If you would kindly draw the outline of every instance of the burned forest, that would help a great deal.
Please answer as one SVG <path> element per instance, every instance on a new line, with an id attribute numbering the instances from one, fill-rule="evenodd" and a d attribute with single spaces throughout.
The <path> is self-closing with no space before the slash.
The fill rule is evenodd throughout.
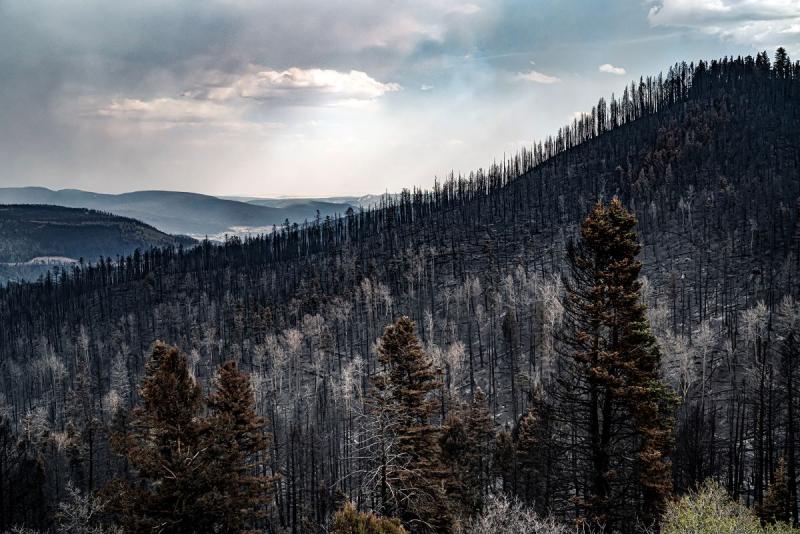
<path id="1" fill-rule="evenodd" d="M 127 257 L 99 258 L 52 270 L 35 282 L 11 282 L 0 289 L 0 532 L 23 526 L 41 531 L 80 522 L 71 532 L 545 532 L 676 532 L 684 496 L 723 494 L 764 523 L 798 524 L 798 465 L 800 454 L 800 67 L 782 48 L 775 53 L 676 64 L 661 74 L 639 78 L 539 143 L 467 175 L 445 175 L 429 190 L 406 190 L 371 206 L 298 224 L 285 224 L 257 237 L 137 250 Z M 518 518 L 521 530 L 501 530 L 494 515 Z"/>

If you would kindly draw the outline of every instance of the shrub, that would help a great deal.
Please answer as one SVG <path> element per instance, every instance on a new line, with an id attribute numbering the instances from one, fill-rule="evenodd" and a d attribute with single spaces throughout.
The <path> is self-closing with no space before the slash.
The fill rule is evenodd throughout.
<path id="1" fill-rule="evenodd" d="M 397 519 L 393 518 L 384 518 L 371 513 L 357 512 L 355 505 L 351 502 L 347 502 L 344 507 L 335 514 L 333 521 L 333 534 L 409 534 Z"/>
<path id="2" fill-rule="evenodd" d="M 569 534 L 575 532 L 575 527 L 569 527 L 549 517 L 540 517 L 531 509 L 526 507 L 517 501 L 503 496 L 497 497 L 491 496 L 482 512 L 466 524 L 463 530 L 464 534 Z"/>
<path id="3" fill-rule="evenodd" d="M 710 479 L 697 491 L 685 496 L 681 499 L 668 505 L 662 520 L 661 534 L 800 534 L 800 530 L 795 529 L 785 523 L 763 526 L 753 512 L 741 503 L 732 500 L 723 487 Z"/>

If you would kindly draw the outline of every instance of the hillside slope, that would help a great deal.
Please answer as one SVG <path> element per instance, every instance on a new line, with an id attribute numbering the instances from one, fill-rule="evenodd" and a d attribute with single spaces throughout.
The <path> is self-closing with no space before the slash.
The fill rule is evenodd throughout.
<path id="1" fill-rule="evenodd" d="M 0 188 L 0 202 L 11 204 L 43 204 L 94 209 L 140 220 L 171 234 L 184 234 L 198 236 L 235 232 L 237 228 L 248 227 L 262 232 L 270 230 L 273 225 L 281 225 L 287 220 L 300 223 L 315 219 L 318 209 L 322 217 L 338 213 L 343 214 L 349 206 L 336 203 L 313 205 L 306 203 L 284 206 L 261 205 L 194 193 L 165 191 L 140 191 L 115 195 L 95 193 L 71 189 L 55 191 L 40 187 L 23 187 L 19 188 Z"/>
<path id="2" fill-rule="evenodd" d="M 100 258 L 127 256 L 137 249 L 146 250 L 155 247 L 174 247 L 191 245 L 195 241 L 187 237 L 169 235 L 139 221 L 86 209 L 44 205 L 0 205 L 0 268 L 3 272 L 0 277 L 8 278 L 42 272 L 48 268 L 48 264 L 61 264 L 79 260 L 94 261 Z"/>
<path id="3" fill-rule="evenodd" d="M 373 345 L 387 323 L 402 312 L 415 318 L 425 347 L 443 373 L 441 417 L 480 388 L 487 393 L 497 431 L 507 429 L 512 440 L 519 417 L 536 404 L 557 408 L 555 395 L 563 365 L 559 335 L 564 253 L 581 220 L 597 200 L 617 196 L 638 215 L 646 284 L 644 293 L 664 356 L 664 377 L 682 396 L 673 461 L 676 491 L 686 491 L 711 476 L 723 481 L 732 495 L 754 501 L 762 496 L 779 457 L 789 450 L 800 453 L 800 443 L 787 432 L 800 395 L 790 395 L 800 376 L 782 377 L 785 331 L 767 336 L 787 297 L 800 298 L 800 231 L 797 208 L 800 197 L 800 64 L 771 68 L 761 57 L 677 65 L 665 76 L 650 77 L 628 87 L 620 100 L 605 101 L 546 141 L 502 164 L 445 182 L 432 191 L 405 192 L 373 209 L 218 247 L 208 243 L 184 253 L 158 249 L 125 266 L 91 266 L 62 283 L 22 284 L 0 291 L 0 389 L 30 405 L 52 406 L 56 426 L 67 417 L 60 400 L 34 373 L 51 346 L 58 361 L 72 362 L 78 345 L 97 376 L 97 396 L 111 389 L 108 354 L 119 354 L 131 384 L 141 377 L 145 353 L 155 338 L 176 344 L 190 355 L 194 374 L 203 384 L 211 380 L 214 366 L 231 357 L 252 374 L 260 410 L 272 420 L 274 469 L 285 474 L 275 520 L 281 523 L 325 518 L 338 494 L 360 497 L 366 466 L 355 448 L 371 375 L 379 368 Z M 571 448 L 563 442 L 541 453 L 549 468 L 533 481 L 547 486 L 546 497 L 535 504 L 569 518 L 577 489 L 556 474 L 569 467 Z M 492 481 L 509 475 L 497 470 Z"/>

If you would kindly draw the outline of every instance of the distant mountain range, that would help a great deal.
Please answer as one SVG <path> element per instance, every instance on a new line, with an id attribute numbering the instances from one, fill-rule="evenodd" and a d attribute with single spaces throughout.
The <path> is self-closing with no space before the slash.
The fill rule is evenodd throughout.
<path id="1" fill-rule="evenodd" d="M 34 278 L 55 265 L 63 265 L 76 262 L 82 258 L 88 261 L 95 261 L 102 256 L 114 258 L 131 254 L 136 248 L 144 250 L 154 247 L 192 245 L 197 242 L 190 237 L 169 235 L 139 221 L 83 208 L 72 208 L 48 205 L 0 205 L 0 283 L 12 279 Z"/>
<path id="2" fill-rule="evenodd" d="M 99 210 L 121 216 L 137 219 L 170 234 L 184 234 L 199 238 L 207 235 L 212 237 L 227 233 L 266 232 L 273 226 L 283 224 L 287 219 L 291 223 L 314 219 L 318 212 L 321 217 L 337 214 L 344 214 L 348 208 L 370 205 L 378 202 L 379 196 L 323 198 L 277 198 L 233 197 L 224 198 L 194 193 L 166 191 L 141 191 L 119 194 L 102 194 L 73 189 L 53 190 L 41 187 L 18 187 L 14 188 L 0 188 L 0 204 L 43 204 Z"/>
<path id="3" fill-rule="evenodd" d="M 222 196 L 218 198 L 243 202 L 264 206 L 279 208 L 302 205 L 308 203 L 317 203 L 335 205 L 339 205 L 343 204 L 355 207 L 364 207 L 364 208 L 377 206 L 387 195 L 392 196 L 397 196 L 388 194 L 380 195 L 371 195 L 355 196 L 313 197 L 270 197 Z"/>

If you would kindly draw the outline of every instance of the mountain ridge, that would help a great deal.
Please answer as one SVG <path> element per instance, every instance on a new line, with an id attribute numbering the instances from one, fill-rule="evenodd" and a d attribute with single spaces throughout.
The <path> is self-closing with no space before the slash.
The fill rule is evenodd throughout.
<path id="1" fill-rule="evenodd" d="M 315 219 L 318 210 L 323 217 L 337 213 L 344 214 L 351 205 L 344 203 L 320 202 L 289 203 L 280 201 L 281 206 L 264 205 L 227 199 L 199 193 L 162 190 L 146 190 L 115 194 L 97 193 L 76 189 L 64 189 L 56 190 L 37 186 L 0 188 L 0 203 L 12 204 L 45 204 L 94 209 L 140 220 L 168 233 L 192 235 L 198 237 L 243 231 L 258 233 L 269 231 L 273 225 L 281 225 L 288 219 L 290 223 Z"/>
<path id="2" fill-rule="evenodd" d="M 135 251 L 164 247 L 193 246 L 196 242 L 189 237 L 169 235 L 141 221 L 85 208 L 71 208 L 60 206 L 28 204 L 0 204 L 0 280 L 17 280 L 34 278 L 54 265 L 67 265 L 81 261 L 94 262 L 101 258 L 125 257 Z"/>

